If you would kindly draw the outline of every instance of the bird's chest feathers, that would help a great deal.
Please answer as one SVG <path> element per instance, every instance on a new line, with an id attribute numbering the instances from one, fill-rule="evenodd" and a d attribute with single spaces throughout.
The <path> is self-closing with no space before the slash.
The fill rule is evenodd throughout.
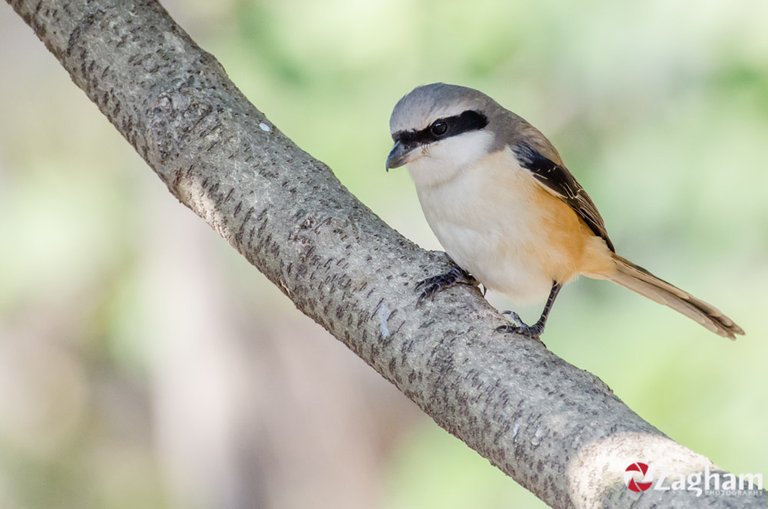
<path id="1" fill-rule="evenodd" d="M 573 254 L 568 252 L 570 239 L 561 238 L 563 233 L 579 230 L 577 216 L 562 202 L 545 191 L 526 170 L 520 167 L 511 152 L 504 150 L 486 156 L 456 173 L 452 179 L 435 186 L 417 186 L 420 200 L 427 220 L 446 251 L 459 265 L 473 273 L 479 280 L 491 288 L 500 290 L 519 300 L 527 300 L 545 297 L 554 278 L 561 279 L 571 277 L 569 264 Z"/>
<path id="2" fill-rule="evenodd" d="M 487 248 L 513 237 L 524 244 L 531 237 L 537 235 L 541 212 L 536 205 L 542 191 L 529 174 L 517 164 L 516 160 L 505 152 L 497 152 L 478 160 L 475 164 L 465 167 L 450 180 L 435 186 L 419 186 L 418 193 L 427 220 L 446 249 L 459 248 L 452 244 L 475 245 L 480 249 Z"/>

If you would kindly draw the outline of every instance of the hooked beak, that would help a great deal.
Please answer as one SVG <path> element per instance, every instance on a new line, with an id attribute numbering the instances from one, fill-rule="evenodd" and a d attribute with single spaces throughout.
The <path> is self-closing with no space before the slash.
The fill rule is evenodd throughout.
<path id="1" fill-rule="evenodd" d="M 386 170 L 397 168 L 402 166 L 413 160 L 418 153 L 416 149 L 403 144 L 399 141 L 397 141 L 387 157 L 386 164 Z"/>

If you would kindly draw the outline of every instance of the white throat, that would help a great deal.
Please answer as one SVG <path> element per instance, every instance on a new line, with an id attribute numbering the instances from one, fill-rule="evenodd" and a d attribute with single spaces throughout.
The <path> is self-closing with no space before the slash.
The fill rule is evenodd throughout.
<path id="1" fill-rule="evenodd" d="M 442 185 L 454 179 L 462 170 L 488 155 L 493 139 L 493 133 L 482 130 L 463 133 L 457 136 L 448 138 L 424 147 L 420 156 L 406 165 L 418 190 Z"/>

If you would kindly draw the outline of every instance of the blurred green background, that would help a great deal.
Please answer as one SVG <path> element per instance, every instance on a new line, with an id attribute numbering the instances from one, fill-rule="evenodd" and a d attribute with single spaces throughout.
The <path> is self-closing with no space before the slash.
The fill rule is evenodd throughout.
<path id="1" fill-rule="evenodd" d="M 194 215 L 177 202 L 9 7 L 0 5 L 0 408 L 0 508 L 481 508 L 544 507 L 541 502 L 439 428 L 356 357 L 308 319 Z M 344 184 L 388 223 L 426 248 L 437 249 L 405 171 L 384 172 L 389 112 L 398 98 L 418 84 L 443 80 L 479 88 L 547 133 L 602 211 L 619 252 L 728 312 L 749 335 L 731 344 L 671 311 L 604 282 L 579 280 L 562 293 L 544 337 L 550 350 L 605 380 L 628 405 L 668 435 L 732 471 L 768 474 L 767 282 L 768 278 L 768 176 L 765 154 L 768 137 L 768 4 L 762 0 L 527 2 L 492 1 L 308 0 L 168 0 L 163 4 L 200 45 L 215 55 L 247 96 L 304 149 L 330 165 Z M 502 296 L 488 295 L 494 306 L 508 308 Z"/>

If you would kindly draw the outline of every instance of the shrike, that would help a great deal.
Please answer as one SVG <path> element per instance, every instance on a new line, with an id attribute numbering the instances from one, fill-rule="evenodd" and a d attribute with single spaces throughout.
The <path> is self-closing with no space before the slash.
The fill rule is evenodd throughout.
<path id="1" fill-rule="evenodd" d="M 719 335 L 733 339 L 744 331 L 715 307 L 660 279 L 617 254 L 596 206 L 566 167 L 557 151 L 544 135 L 525 120 L 477 90 L 449 84 L 437 83 L 416 88 L 397 102 L 390 119 L 391 134 L 395 143 L 386 161 L 387 169 L 407 165 L 428 223 L 448 254 L 457 265 L 453 270 L 422 281 L 417 287 L 424 298 L 452 284 L 477 282 L 505 294 L 515 303 L 546 300 L 542 315 L 534 325 L 526 325 L 516 313 L 510 312 L 515 323 L 499 329 L 538 338 L 544 328 L 549 313 L 561 287 L 579 275 L 610 280 L 676 310 Z"/>

